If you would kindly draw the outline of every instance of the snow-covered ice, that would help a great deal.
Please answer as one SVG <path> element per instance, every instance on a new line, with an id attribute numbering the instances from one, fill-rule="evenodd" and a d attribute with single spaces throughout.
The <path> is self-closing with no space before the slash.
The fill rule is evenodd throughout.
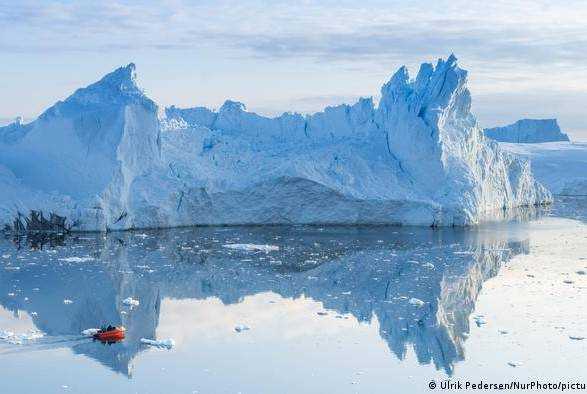
<path id="1" fill-rule="evenodd" d="M 408 302 L 412 305 L 419 307 L 425 305 L 425 302 L 417 298 L 410 298 Z"/>
<path id="2" fill-rule="evenodd" d="M 239 324 L 234 327 L 234 330 L 239 333 L 245 331 L 250 330 L 250 327 L 246 325 L 242 324 Z"/>
<path id="3" fill-rule="evenodd" d="M 16 345 L 24 344 L 28 342 L 36 340 L 45 336 L 44 333 L 38 330 L 33 329 L 23 333 L 16 333 L 9 331 L 0 330 L 0 340 L 12 344 L 18 344 Z"/>
<path id="4" fill-rule="evenodd" d="M 565 195 L 587 195 L 587 143 L 572 142 L 552 142 L 548 143 L 523 144 L 511 143 L 500 143 L 501 148 L 530 161 L 534 176 L 554 194 Z"/>
<path id="5" fill-rule="evenodd" d="M 144 338 L 141 338 L 140 341 L 142 343 L 151 346 L 161 348 L 171 349 L 171 348 L 175 347 L 175 341 L 172 339 L 156 340 Z"/>
<path id="6" fill-rule="evenodd" d="M 521 119 L 512 124 L 506 126 L 483 129 L 485 136 L 494 140 L 502 142 L 519 143 L 536 143 L 562 141 L 569 141 L 569 136 L 561 131 L 556 119 Z"/>
<path id="7" fill-rule="evenodd" d="M 407 68 L 401 67 L 382 88 L 378 107 L 371 98 L 363 98 L 353 105 L 340 105 L 312 115 L 286 113 L 273 119 L 246 112 L 244 104 L 228 100 L 217 112 L 201 107 L 182 109 L 176 107 L 160 108 L 136 85 L 134 64 L 122 67 L 51 107 L 29 124 L 16 123 L 0 128 L 0 223 L 12 224 L 15 218 L 34 210 L 61 215 L 74 230 L 97 230 L 164 227 L 205 224 L 367 224 L 468 225 L 502 217 L 504 209 L 550 201 L 550 193 L 534 179 L 529 164 L 500 149 L 496 142 L 486 140 L 470 109 L 471 97 L 467 85 L 467 72 L 459 67 L 452 54 L 448 59 L 422 65 L 415 79 L 410 79 Z"/>
<path id="8" fill-rule="evenodd" d="M 86 262 L 95 260 L 94 258 L 86 256 L 82 257 L 74 257 L 76 256 L 73 257 L 59 258 L 60 261 L 69 262 L 74 262 L 72 263 L 81 262 Z"/>
<path id="9" fill-rule="evenodd" d="M 81 332 L 82 335 L 85 336 L 91 337 L 96 334 L 101 330 L 97 328 L 88 328 L 90 329 L 86 329 Z"/>
<path id="10" fill-rule="evenodd" d="M 128 306 L 135 307 L 140 305 L 140 301 L 138 299 L 134 299 L 131 297 L 126 297 L 122 302 L 123 304 Z"/>
<path id="11" fill-rule="evenodd" d="M 231 249 L 243 250 L 248 251 L 261 251 L 265 252 L 278 251 L 279 247 L 275 245 L 271 245 L 245 244 L 226 244 L 223 247 Z"/>

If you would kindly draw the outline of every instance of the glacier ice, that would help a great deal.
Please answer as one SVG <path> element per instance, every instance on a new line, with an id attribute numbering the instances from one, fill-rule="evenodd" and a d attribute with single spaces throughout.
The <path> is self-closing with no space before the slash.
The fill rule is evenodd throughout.
<path id="1" fill-rule="evenodd" d="M 562 132 L 556 119 L 521 119 L 512 124 L 500 127 L 488 128 L 484 129 L 485 136 L 494 140 L 502 142 L 517 143 L 536 143 L 562 141 L 569 141 L 568 135 Z"/>
<path id="2" fill-rule="evenodd" d="M 504 209 L 550 202 L 550 193 L 534 179 L 528 162 L 500 149 L 497 143 L 486 139 L 470 111 L 471 99 L 467 86 L 467 72 L 459 67 L 453 55 L 435 64 L 424 63 L 413 81 L 404 66 L 381 88 L 381 99 L 377 107 L 370 98 L 363 98 L 353 105 L 341 105 L 310 115 L 286 113 L 273 119 L 246 111 L 244 104 L 228 100 L 217 112 L 201 107 L 160 109 L 136 84 L 134 64 L 122 67 L 46 110 L 38 119 L 28 124 L 16 123 L 0 128 L 0 223 L 8 223 L 33 209 L 65 216 L 73 230 L 108 230 L 208 224 L 366 224 L 469 225 L 503 216 Z"/>
<path id="3" fill-rule="evenodd" d="M 559 142 L 537 143 L 530 143 L 526 144 L 518 143 L 500 143 L 500 148 L 531 162 L 532 172 L 536 179 L 548 188 L 553 194 L 571 196 L 587 196 L 587 143 L 581 142 L 573 142 L 561 141 Z"/>

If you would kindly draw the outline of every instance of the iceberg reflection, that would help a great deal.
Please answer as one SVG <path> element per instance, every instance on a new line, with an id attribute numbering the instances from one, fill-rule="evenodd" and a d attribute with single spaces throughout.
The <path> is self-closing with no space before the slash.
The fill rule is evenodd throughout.
<path id="1" fill-rule="evenodd" d="M 452 373 L 454 364 L 465 357 L 464 345 L 469 329 L 469 319 L 484 281 L 496 275 L 501 265 L 516 255 L 528 252 L 528 241 L 518 235 L 510 239 L 510 232 L 456 229 L 373 227 L 325 227 L 282 227 L 199 228 L 72 236 L 48 244 L 37 242 L 30 248 L 6 240 L 1 242 L 0 305 L 13 312 L 26 311 L 32 315 L 35 326 L 48 335 L 46 344 L 55 343 L 92 358 L 115 371 L 131 376 L 133 358 L 146 347 L 140 343 L 140 338 L 154 338 L 159 319 L 162 299 L 202 299 L 216 297 L 226 304 L 240 303 L 245 296 L 269 292 L 288 298 L 306 297 L 321 302 L 325 308 L 341 314 L 352 314 L 358 321 L 370 323 L 375 317 L 379 323 L 379 334 L 399 359 L 405 359 L 409 347 L 413 348 L 419 362 Z M 105 324 L 123 324 L 127 329 L 126 341 L 110 346 L 87 340 L 70 340 L 84 329 Z M 139 306 L 127 306 L 122 301 L 128 297 L 140 300 Z M 268 247 L 225 247 L 235 245 L 272 245 Z"/>

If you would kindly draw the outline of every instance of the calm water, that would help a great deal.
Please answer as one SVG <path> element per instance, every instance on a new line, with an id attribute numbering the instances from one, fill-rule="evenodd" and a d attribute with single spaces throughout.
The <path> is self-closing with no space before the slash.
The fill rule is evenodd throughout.
<path id="1" fill-rule="evenodd" d="M 458 379 L 502 383 L 510 380 L 587 381 L 587 330 L 587 251 L 586 198 L 559 200 L 549 213 L 540 213 L 510 223 L 486 225 L 476 229 L 291 227 L 205 228 L 80 235 L 57 240 L 0 240 L 0 392 L 154 393 L 401 392 L 429 392 L 429 380 Z M 128 337 L 121 343 L 105 345 L 80 336 L 80 331 L 107 323 L 125 325 Z M 140 339 L 174 339 L 176 346 L 169 351 L 140 344 Z M 139 306 L 127 306 L 122 301 L 129 297 L 140 301 Z M 249 245 L 270 245 L 259 250 Z"/>

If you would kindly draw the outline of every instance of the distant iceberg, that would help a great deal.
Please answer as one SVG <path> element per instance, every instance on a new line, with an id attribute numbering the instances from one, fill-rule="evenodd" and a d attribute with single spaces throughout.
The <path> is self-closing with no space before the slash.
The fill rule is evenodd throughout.
<path id="1" fill-rule="evenodd" d="M 549 202 L 552 195 L 534 179 L 528 162 L 500 149 L 496 142 L 487 141 L 470 110 L 471 98 L 467 85 L 467 72 L 459 68 L 453 55 L 446 60 L 423 64 L 414 80 L 402 66 L 381 89 L 381 100 L 376 108 L 371 98 L 363 98 L 353 105 L 340 105 L 309 116 L 287 113 L 272 119 L 246 111 L 243 104 L 229 100 L 216 112 L 202 107 L 161 109 L 136 85 L 134 64 L 122 67 L 46 110 L 38 119 L 25 125 L 19 122 L 0 128 L 0 222 L 17 229 L 26 228 L 27 216 L 32 210 L 65 218 L 68 230 L 106 230 L 223 224 L 406 224 L 434 226 L 467 225 L 501 217 L 506 209 Z"/>
<path id="2" fill-rule="evenodd" d="M 484 129 L 485 136 L 494 140 L 502 142 L 519 143 L 537 143 L 563 141 L 569 141 L 568 135 L 562 132 L 556 119 L 521 119 L 512 124 L 502 127 L 488 128 Z"/>

